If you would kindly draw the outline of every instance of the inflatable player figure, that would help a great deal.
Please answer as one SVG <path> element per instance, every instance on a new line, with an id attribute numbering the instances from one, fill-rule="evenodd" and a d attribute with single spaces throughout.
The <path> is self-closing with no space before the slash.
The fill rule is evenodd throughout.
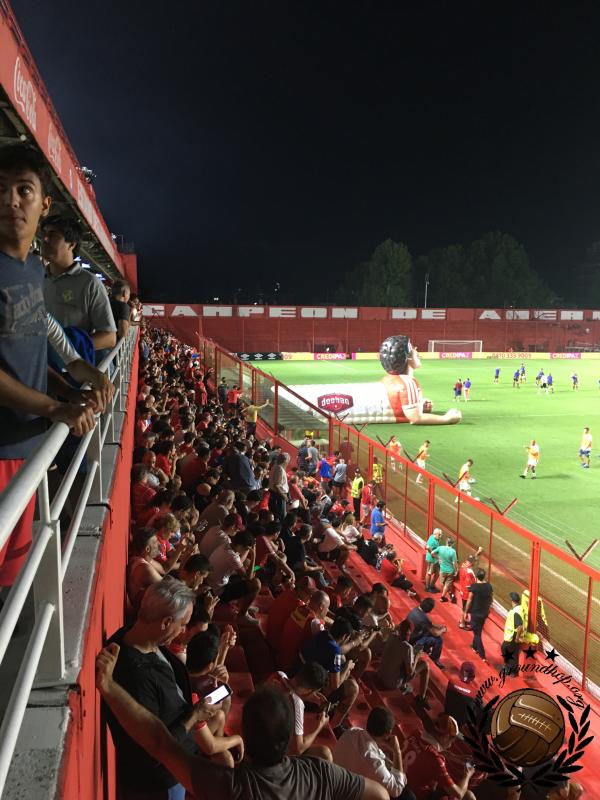
<path id="1" fill-rule="evenodd" d="M 388 337 L 380 346 L 380 362 L 388 374 L 382 381 L 386 387 L 390 404 L 394 412 L 397 422 L 409 422 L 416 425 L 455 424 L 461 421 L 462 415 L 458 409 L 451 409 L 442 415 L 433 414 L 431 402 L 423 399 L 420 387 L 413 375 L 413 371 L 422 365 L 417 350 L 412 345 L 408 336 L 400 335 Z"/>

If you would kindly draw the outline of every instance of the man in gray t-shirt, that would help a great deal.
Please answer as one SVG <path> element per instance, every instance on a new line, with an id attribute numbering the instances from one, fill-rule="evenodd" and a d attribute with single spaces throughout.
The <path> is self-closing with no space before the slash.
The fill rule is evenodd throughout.
<path id="1" fill-rule="evenodd" d="M 77 222 L 53 216 L 43 221 L 42 226 L 43 235 L 42 252 L 43 258 L 49 263 L 49 271 L 44 282 L 44 297 L 46 308 L 59 322 L 63 327 L 74 326 L 87 332 L 92 338 L 96 350 L 111 350 L 116 345 L 116 327 L 107 292 L 99 279 L 75 260 L 78 250 L 81 234 L 80 228 Z"/>

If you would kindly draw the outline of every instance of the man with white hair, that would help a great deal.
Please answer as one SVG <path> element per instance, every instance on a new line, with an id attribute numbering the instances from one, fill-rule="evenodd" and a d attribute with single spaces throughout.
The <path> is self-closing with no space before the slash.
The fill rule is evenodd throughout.
<path id="1" fill-rule="evenodd" d="M 441 591 L 435 585 L 439 576 L 440 570 L 440 565 L 438 559 L 433 554 L 433 550 L 438 547 L 442 537 L 442 530 L 439 528 L 434 528 L 426 543 L 425 549 L 426 551 L 425 560 L 426 558 L 427 569 L 425 583 L 425 591 L 435 593 Z"/>
<path id="2" fill-rule="evenodd" d="M 146 589 L 141 602 L 138 616 L 133 626 L 120 628 L 108 641 L 120 645 L 119 655 L 114 671 L 114 680 L 142 705 L 161 720 L 177 742 L 189 753 L 198 752 L 193 736 L 194 725 L 203 720 L 199 706 L 192 706 L 191 689 L 185 666 L 166 648 L 185 628 L 191 616 L 196 595 L 186 584 L 171 577 L 166 577 L 161 581 L 153 584 Z M 109 711 L 107 715 L 116 751 L 118 785 L 123 798 L 149 796 L 166 800 L 184 800 L 185 792 L 173 775 L 149 756 L 130 738 Z"/>

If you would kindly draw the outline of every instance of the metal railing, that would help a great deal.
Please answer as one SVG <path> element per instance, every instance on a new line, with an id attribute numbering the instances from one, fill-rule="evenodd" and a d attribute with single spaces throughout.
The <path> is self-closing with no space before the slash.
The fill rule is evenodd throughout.
<path id="1" fill-rule="evenodd" d="M 138 334 L 137 328 L 132 328 L 99 365 L 101 372 L 109 372 L 115 389 L 111 404 L 97 420 L 95 427 L 82 437 L 58 488 L 51 500 L 48 477 L 48 472 L 69 433 L 66 423 L 54 423 L 38 446 L 0 496 L 0 551 L 8 541 L 15 525 L 37 491 L 37 518 L 34 524 L 32 544 L 23 567 L 9 593 L 0 614 L 0 662 L 1 666 L 31 589 L 34 597 L 35 619 L 10 695 L 0 728 L 0 796 L 4 787 L 32 688 L 59 686 L 65 682 L 65 650 L 63 604 L 63 583 L 87 504 L 105 504 L 102 477 L 102 450 L 105 444 L 115 444 L 115 412 L 125 411 L 131 365 Z M 70 510 L 70 523 L 65 534 L 61 537 L 60 518 L 68 498 L 74 505 Z M 76 499 L 69 498 L 83 461 L 87 456 L 87 469 Z"/>

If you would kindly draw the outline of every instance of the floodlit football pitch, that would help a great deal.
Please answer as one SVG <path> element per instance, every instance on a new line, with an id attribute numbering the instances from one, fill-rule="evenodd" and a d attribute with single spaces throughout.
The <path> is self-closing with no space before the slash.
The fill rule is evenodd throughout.
<path id="1" fill-rule="evenodd" d="M 600 534 L 597 510 L 600 500 L 600 360 L 537 359 L 526 362 L 526 381 L 514 389 L 512 376 L 520 361 L 487 360 L 427 360 L 415 374 L 424 396 L 432 401 L 434 412 L 442 412 L 453 406 L 460 407 L 463 417 L 461 424 L 448 426 L 413 426 L 406 424 L 372 424 L 363 429 L 371 438 L 385 442 L 395 433 L 410 457 L 415 456 L 419 446 L 427 437 L 431 442 L 428 468 L 438 476 L 446 474 L 456 481 L 461 466 L 469 457 L 474 460 L 472 494 L 488 504 L 491 497 L 502 509 L 517 497 L 518 502 L 509 513 L 509 517 L 564 549 L 567 538 L 580 553 Z M 309 361 L 283 361 L 255 364 L 287 385 L 316 384 L 351 384 L 379 381 L 385 374 L 378 361 L 348 361 L 339 362 Z M 535 437 L 541 452 L 536 480 L 521 478 L 527 459 L 526 446 Z M 578 455 L 583 426 L 589 426 L 595 442 L 590 469 L 582 469 Z M 472 385 L 470 402 L 454 403 L 453 387 L 458 378 L 470 378 Z M 534 378 L 541 367 L 554 378 L 554 394 L 539 393 Z M 592 566 L 600 567 L 600 545 L 587 560 Z M 575 370 L 579 377 L 579 390 L 573 391 L 570 377 Z M 495 367 L 500 367 L 499 384 L 493 384 Z"/>

